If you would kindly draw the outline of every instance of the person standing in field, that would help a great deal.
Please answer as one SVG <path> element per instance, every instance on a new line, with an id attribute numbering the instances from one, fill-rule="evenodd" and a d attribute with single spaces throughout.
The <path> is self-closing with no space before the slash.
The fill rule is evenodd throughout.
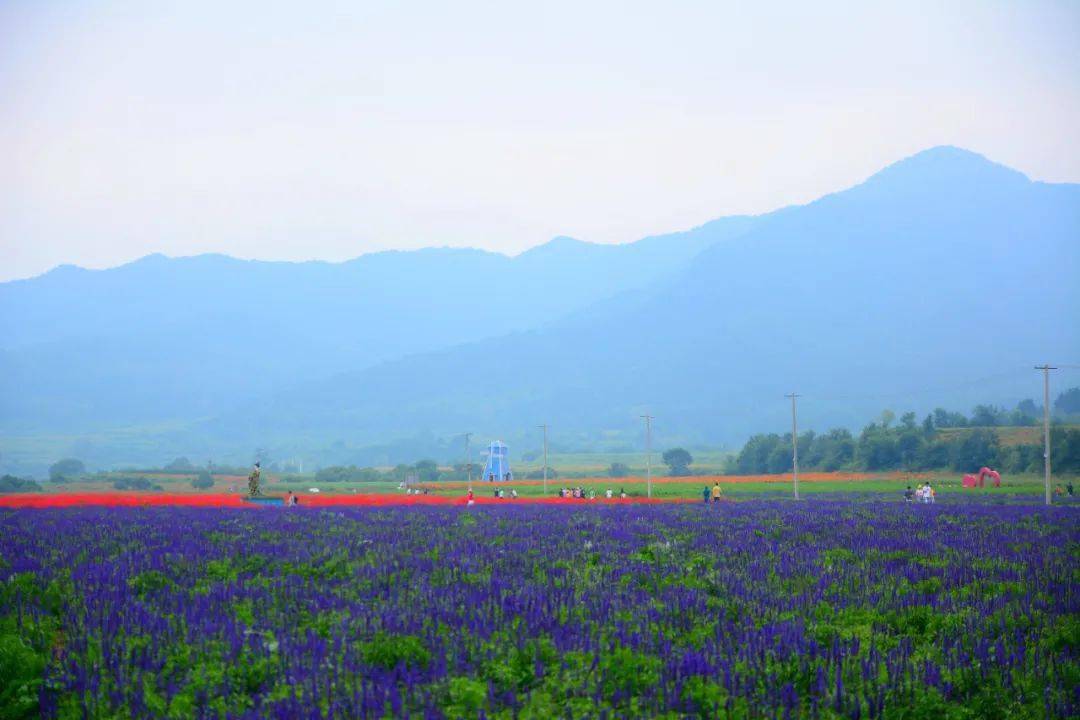
<path id="1" fill-rule="evenodd" d="M 709 504 L 710 495 L 710 491 L 707 485 L 703 487 L 702 495 L 704 504 Z"/>
<path id="2" fill-rule="evenodd" d="M 249 496 L 255 496 L 261 494 L 259 487 L 260 477 L 261 475 L 260 462 L 256 461 L 252 471 L 249 476 L 248 480 Z"/>
<path id="3" fill-rule="evenodd" d="M 715 481 L 711 493 L 711 498 L 713 503 L 718 503 L 721 497 L 722 491 L 718 481 Z"/>

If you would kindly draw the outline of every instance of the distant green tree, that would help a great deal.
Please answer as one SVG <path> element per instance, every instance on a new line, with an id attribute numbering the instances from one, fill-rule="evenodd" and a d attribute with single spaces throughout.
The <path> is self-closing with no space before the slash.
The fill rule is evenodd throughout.
<path id="1" fill-rule="evenodd" d="M 740 451 L 735 462 L 736 474 L 746 475 L 763 474 L 768 472 L 769 458 L 773 450 L 780 441 L 780 436 L 776 434 L 758 434 L 751 437 Z"/>
<path id="2" fill-rule="evenodd" d="M 162 487 L 145 477 L 139 476 L 131 477 L 119 477 L 114 479 L 113 484 L 114 488 L 118 490 L 134 490 L 163 491 Z"/>
<path id="3" fill-rule="evenodd" d="M 1017 404 L 1017 411 L 1023 415 L 1031 418 L 1036 419 L 1042 415 L 1042 410 L 1035 403 L 1032 399 L 1026 399 Z"/>
<path id="4" fill-rule="evenodd" d="M 917 462 L 918 469 L 924 470 L 946 468 L 949 464 L 949 455 L 950 447 L 948 443 L 939 441 L 928 441 L 923 446 Z"/>
<path id="5" fill-rule="evenodd" d="M 682 448 L 673 448 L 664 452 L 662 456 L 662 461 L 669 467 L 669 475 L 676 476 L 682 476 L 689 475 L 689 467 L 693 461 L 691 454 L 686 450 Z"/>
<path id="6" fill-rule="evenodd" d="M 51 481 L 59 483 L 76 479 L 85 474 L 86 470 L 84 463 L 78 459 L 68 458 L 59 461 L 50 466 L 49 471 L 49 476 Z"/>
<path id="7" fill-rule="evenodd" d="M 916 414 L 913 412 L 906 412 L 901 417 L 901 429 L 906 430 L 912 430 L 916 429 Z"/>
<path id="8" fill-rule="evenodd" d="M 892 469 L 897 467 L 900 457 L 895 436 L 883 426 L 872 422 L 861 433 L 856 449 L 856 462 L 864 469 L 874 471 Z"/>
<path id="9" fill-rule="evenodd" d="M 936 429 L 933 416 L 934 415 L 928 414 L 923 421 L 922 427 L 924 438 L 928 440 L 934 437 L 936 433 Z"/>
<path id="10" fill-rule="evenodd" d="M 0 479 L 0 493 L 17 492 L 41 492 L 43 489 L 40 484 L 32 480 L 20 478 L 5 473 Z"/>
<path id="11" fill-rule="evenodd" d="M 185 457 L 178 457 L 163 467 L 164 471 L 177 473 L 190 472 L 194 470 L 194 467 L 190 461 Z"/>
<path id="12" fill-rule="evenodd" d="M 630 467 L 624 463 L 618 462 L 612 462 L 608 469 L 608 476 L 614 478 L 622 478 L 630 475 Z"/>
<path id="13" fill-rule="evenodd" d="M 790 442 L 781 442 L 773 447 L 767 460 L 767 464 L 765 469 L 767 473 L 776 474 L 788 472 L 793 469 L 793 449 Z"/>
<path id="14" fill-rule="evenodd" d="M 970 420 L 970 425 L 977 427 L 993 427 L 998 425 L 998 416 L 999 412 L 996 407 L 989 405 L 977 405 L 973 411 Z"/>
<path id="15" fill-rule="evenodd" d="M 911 412 L 912 418 L 911 427 L 905 427 L 898 434 L 896 445 L 901 467 L 906 470 L 914 470 L 919 469 L 922 450 L 925 441 L 921 431 L 914 426 L 914 414 Z"/>
<path id="16" fill-rule="evenodd" d="M 1055 414 L 1069 416 L 1080 415 L 1080 387 L 1075 387 L 1067 390 L 1058 396 L 1053 406 Z"/>
<path id="17" fill-rule="evenodd" d="M 526 473 L 525 479 L 543 479 L 544 475 L 542 467 L 541 469 L 533 470 Z M 548 467 L 547 474 L 548 479 L 552 479 L 558 476 L 554 468 Z"/>
<path id="18" fill-rule="evenodd" d="M 416 469 L 411 465 L 403 463 L 399 463 L 385 473 L 387 478 L 393 480 L 401 482 L 417 475 Z"/>
<path id="19" fill-rule="evenodd" d="M 384 479 L 383 475 L 373 468 L 359 468 L 355 466 L 329 466 L 316 471 L 314 478 L 317 483 L 360 482 L 368 482 Z M 392 479 L 403 479 L 404 475 L 399 478 L 392 475 Z M 411 472 L 409 466 L 400 466 Z"/>
<path id="20" fill-rule="evenodd" d="M 1029 426 L 1034 425 L 1038 422 L 1036 418 L 1022 411 L 1018 408 L 1009 413 L 1008 413 L 1005 424 L 1011 426 Z"/>
<path id="21" fill-rule="evenodd" d="M 950 412 L 942 408 L 936 408 L 933 413 L 933 417 L 934 423 L 937 428 L 951 428 L 966 427 L 968 423 L 966 418 L 962 413 Z"/>
<path id="22" fill-rule="evenodd" d="M 413 469 L 416 476 L 419 482 L 433 482 L 438 479 L 439 473 L 437 463 L 433 460 L 420 460 L 414 464 Z"/>
<path id="23" fill-rule="evenodd" d="M 1073 474 L 1080 473 L 1080 429 L 1063 427 L 1055 424 L 1051 429 L 1051 469 L 1054 474 Z"/>
<path id="24" fill-rule="evenodd" d="M 831 472 L 836 471 L 848 466 L 853 460 L 855 453 L 855 441 L 851 433 L 846 429 L 833 429 L 818 437 L 815 444 L 821 447 L 821 459 L 819 467 L 823 470 Z"/>
<path id="25" fill-rule="evenodd" d="M 998 464 L 999 439 L 995 431 L 983 428 L 976 428 L 950 447 L 950 465 L 953 470 L 964 472 L 973 472 L 984 466 L 993 467 Z"/>
<path id="26" fill-rule="evenodd" d="M 208 489 L 214 486 L 215 483 L 211 473 L 204 469 L 199 471 L 198 476 L 191 481 L 192 486 L 197 489 Z"/>
<path id="27" fill-rule="evenodd" d="M 999 461 L 1002 471 L 1009 473 L 1032 473 L 1040 471 L 1043 466 L 1042 445 L 1017 445 L 1009 447 L 1000 447 L 999 452 Z"/>

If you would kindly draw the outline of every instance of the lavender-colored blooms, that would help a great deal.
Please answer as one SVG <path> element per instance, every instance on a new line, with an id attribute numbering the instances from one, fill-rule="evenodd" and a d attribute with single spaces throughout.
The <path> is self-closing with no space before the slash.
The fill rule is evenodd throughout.
<path id="1" fill-rule="evenodd" d="M 251 511 L 170 508 L 33 510 L 0 512 L 4 616 L 29 637 L 55 618 L 39 700 L 41 716 L 230 717 L 685 717 L 889 717 L 890 708 L 920 707 L 925 716 L 949 717 L 958 707 L 1032 718 L 1077 716 L 1078 533 L 1074 510 L 989 505 L 914 507 L 884 503 L 754 501 L 723 506 L 512 507 Z"/>

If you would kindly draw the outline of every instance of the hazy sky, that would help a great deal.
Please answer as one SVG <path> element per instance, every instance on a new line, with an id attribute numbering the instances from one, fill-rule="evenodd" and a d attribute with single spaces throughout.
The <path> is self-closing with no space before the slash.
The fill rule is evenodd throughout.
<path id="1" fill-rule="evenodd" d="M 765 211 L 852 185 L 892 161 L 938 143 L 961 145 L 1043 180 L 1080 182 L 1080 2 L 678 2 L 291 2 L 6 0 L 0 3 L 0 280 L 33 275 L 63 262 L 104 268 L 156 251 L 176 256 L 212 252 L 269 259 L 344 259 L 377 249 L 463 244 L 514 253 L 559 234 L 611 243 L 692 226 L 721 215 Z"/>

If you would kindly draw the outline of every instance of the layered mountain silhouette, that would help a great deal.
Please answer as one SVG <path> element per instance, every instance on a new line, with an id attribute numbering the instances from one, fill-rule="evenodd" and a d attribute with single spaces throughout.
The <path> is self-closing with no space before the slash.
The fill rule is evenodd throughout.
<path id="1" fill-rule="evenodd" d="M 34 280 L 0 286 L 3 330 L 1 427 L 9 437 L 30 431 L 89 433 L 94 428 L 169 421 L 169 428 L 133 431 L 109 457 L 172 452 L 187 443 L 247 456 L 256 444 L 335 461 L 397 461 L 408 457 L 365 453 L 363 448 L 418 435 L 440 438 L 465 430 L 525 440 L 540 421 L 558 428 L 563 443 L 632 442 L 645 409 L 655 415 L 662 440 L 732 444 L 761 429 L 782 431 L 790 420 L 783 393 L 801 392 L 806 426 L 862 423 L 886 406 L 902 411 L 1035 396 L 1034 361 L 1080 356 L 1080 185 L 1038 183 L 969 151 L 941 146 L 898 162 L 851 189 L 755 218 L 726 218 L 691 231 L 623 246 L 599 246 L 559 239 L 513 259 L 475 251 L 429 251 L 368 256 L 344 265 L 248 263 L 217 257 L 172 260 L 156 257 L 98 274 L 65 267 Z"/>
<path id="2" fill-rule="evenodd" d="M 303 383 L 405 355 L 540 326 L 601 299 L 647 285 L 672 272 L 711 243 L 744 232 L 750 218 L 728 218 L 690 232 L 647 239 L 628 245 L 598 245 L 561 237 L 516 257 L 468 249 L 438 249 L 370 254 L 341 264 L 244 261 L 218 255 L 171 259 L 157 254 L 112 270 L 92 271 L 65 265 L 36 279 L 0 284 L 0 430 L 72 432 L 136 423 L 184 421 L 225 411 L 239 403 Z"/>

